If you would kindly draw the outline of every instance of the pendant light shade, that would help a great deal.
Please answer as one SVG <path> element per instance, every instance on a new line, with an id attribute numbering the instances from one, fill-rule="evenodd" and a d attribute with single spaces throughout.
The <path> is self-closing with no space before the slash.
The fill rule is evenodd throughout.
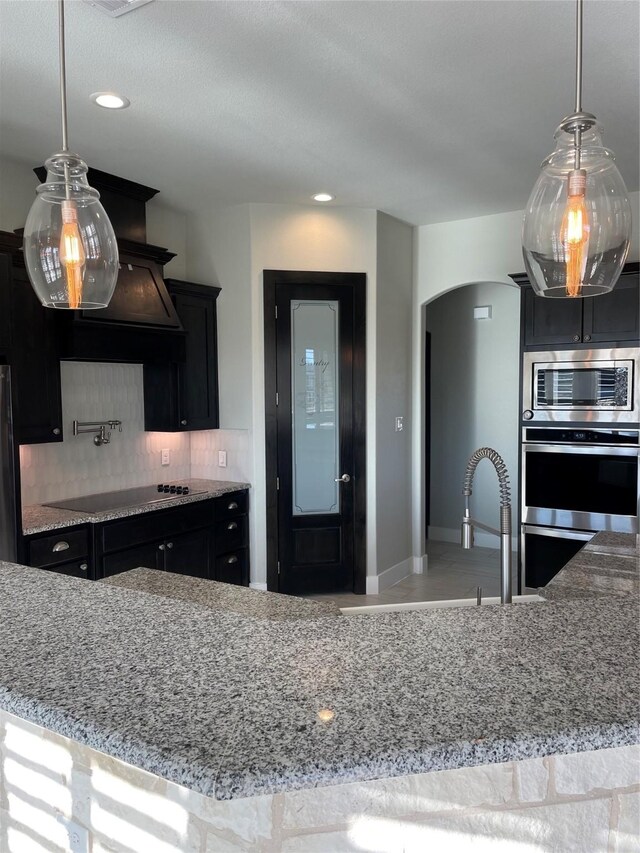
<path id="1" fill-rule="evenodd" d="M 617 168 L 612 152 L 602 145 L 602 127 L 593 119 L 592 125 L 581 132 L 580 170 L 575 169 L 575 133 L 563 123 L 555 132 L 556 148 L 545 160 L 526 207 L 523 226 L 523 255 L 529 279 L 537 295 L 549 297 L 586 296 L 600 295 L 612 290 L 621 272 L 629 250 L 631 234 L 631 208 L 624 182 Z"/>
<path id="2" fill-rule="evenodd" d="M 93 309 L 107 307 L 113 294 L 119 272 L 117 242 L 113 228 L 99 199 L 98 191 L 90 187 L 87 180 L 87 166 L 77 155 L 64 151 L 51 156 L 46 162 L 47 178 L 37 189 L 37 196 L 29 212 L 25 228 L 23 245 L 25 262 L 31 283 L 42 304 L 47 307 L 74 309 Z"/>
<path id="3" fill-rule="evenodd" d="M 88 185 L 87 166 L 77 155 L 70 152 L 68 146 L 64 0 L 58 0 L 61 123 L 62 127 L 62 150 L 49 158 L 45 164 L 47 171 L 46 181 L 38 187 L 36 198 L 29 212 L 25 226 L 23 248 L 26 267 L 32 287 L 45 307 L 68 309 L 99 309 L 108 305 L 115 288 L 119 270 L 117 241 L 113 228 L 99 200 L 99 193 Z"/>
<path id="4" fill-rule="evenodd" d="M 536 295 L 548 297 L 581 297 L 601 295 L 612 290 L 619 277 L 629 250 L 631 234 L 631 208 L 624 182 L 616 166 L 613 153 L 602 144 L 602 129 L 594 115 L 582 110 L 583 0 L 576 0 L 576 37 L 575 104 L 574 112 L 563 120 L 555 134 L 556 149 L 542 164 L 542 169 L 525 209 L 522 234 L 523 255 L 528 275 Z"/>

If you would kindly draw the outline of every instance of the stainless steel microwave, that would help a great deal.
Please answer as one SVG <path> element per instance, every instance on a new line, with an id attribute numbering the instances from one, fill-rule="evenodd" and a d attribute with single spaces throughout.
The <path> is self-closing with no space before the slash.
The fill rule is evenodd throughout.
<path id="1" fill-rule="evenodd" d="M 570 423 L 591 422 L 614 423 L 637 423 L 640 419 L 639 404 L 640 378 L 639 374 L 640 352 L 636 347 L 596 350 L 567 350 L 551 352 L 525 352 L 523 358 L 523 420 L 532 423 Z"/>

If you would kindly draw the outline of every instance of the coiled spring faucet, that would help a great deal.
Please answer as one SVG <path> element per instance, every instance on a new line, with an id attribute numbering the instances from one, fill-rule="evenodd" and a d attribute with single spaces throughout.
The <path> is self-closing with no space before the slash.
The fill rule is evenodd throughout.
<path id="1" fill-rule="evenodd" d="M 473 546 L 473 531 L 476 527 L 500 537 L 501 573 L 501 603 L 512 603 L 511 583 L 512 579 L 511 536 L 511 502 L 509 476 L 505 462 L 494 449 L 484 447 L 474 451 L 467 464 L 462 492 L 465 497 L 465 509 L 462 524 L 462 547 L 470 550 Z M 469 499 L 472 493 L 472 484 L 476 469 L 479 463 L 483 458 L 487 458 L 493 465 L 497 473 L 500 492 L 500 530 L 493 529 L 471 517 L 470 512 Z"/>

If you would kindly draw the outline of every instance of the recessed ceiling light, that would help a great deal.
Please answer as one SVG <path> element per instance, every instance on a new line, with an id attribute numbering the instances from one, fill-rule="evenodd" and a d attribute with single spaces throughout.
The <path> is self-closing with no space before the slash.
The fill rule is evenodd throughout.
<path id="1" fill-rule="evenodd" d="M 108 109 L 123 109 L 130 106 L 130 99 L 113 92 L 98 92 L 91 94 L 91 100 L 99 106 Z"/>
<path id="2" fill-rule="evenodd" d="M 334 200 L 334 196 L 328 193 L 323 192 L 314 195 L 313 200 L 320 202 L 329 202 Z"/>

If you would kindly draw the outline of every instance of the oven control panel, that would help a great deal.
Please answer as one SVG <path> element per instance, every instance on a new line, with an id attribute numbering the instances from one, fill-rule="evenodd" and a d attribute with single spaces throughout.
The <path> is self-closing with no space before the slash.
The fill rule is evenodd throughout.
<path id="1" fill-rule="evenodd" d="M 544 427 L 530 427 L 523 430 L 523 440 L 528 443 L 545 443 L 619 445 L 639 446 L 640 442 L 640 434 L 637 430 L 571 429 Z"/>

